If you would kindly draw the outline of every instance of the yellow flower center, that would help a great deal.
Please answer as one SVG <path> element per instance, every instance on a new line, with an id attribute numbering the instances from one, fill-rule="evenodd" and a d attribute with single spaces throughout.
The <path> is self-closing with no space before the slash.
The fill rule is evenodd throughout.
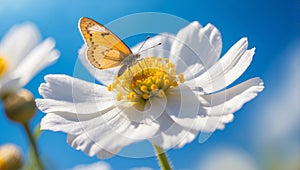
<path id="1" fill-rule="evenodd" d="M 115 76 L 115 80 L 112 84 L 108 85 L 108 91 L 113 91 L 117 94 L 116 98 L 118 101 L 125 100 L 133 102 L 145 101 L 152 97 L 164 97 L 167 90 L 171 88 L 176 88 L 178 85 L 178 83 L 184 83 L 184 77 L 182 73 L 176 76 L 175 65 L 169 61 L 169 59 L 156 58 L 152 57 L 148 57 L 139 61 L 134 65 L 128 69 L 119 77 Z"/>
<path id="2" fill-rule="evenodd" d="M 5 57 L 4 57 L 0 55 L 0 78 L 3 77 L 3 76 L 6 72 L 8 69 L 8 63 Z"/>

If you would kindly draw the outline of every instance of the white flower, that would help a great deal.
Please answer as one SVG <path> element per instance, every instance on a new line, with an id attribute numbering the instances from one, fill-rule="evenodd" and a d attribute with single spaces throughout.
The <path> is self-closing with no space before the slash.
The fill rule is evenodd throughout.
<path id="1" fill-rule="evenodd" d="M 55 45 L 54 39 L 49 38 L 38 44 L 40 40 L 40 34 L 37 28 L 33 24 L 29 23 L 26 23 L 13 26 L 3 38 L 0 44 L 0 95 L 10 92 L 14 92 L 27 84 L 32 78 L 35 74 L 48 65 L 56 61 L 59 55 L 58 51 L 53 49 Z"/>
<path id="2" fill-rule="evenodd" d="M 80 57 L 87 68 L 103 85 L 94 84 L 64 75 L 49 75 L 45 77 L 46 83 L 40 85 L 39 92 L 45 98 L 36 100 L 38 108 L 48 114 L 42 119 L 41 129 L 45 130 L 62 131 L 68 134 L 68 143 L 73 147 L 83 151 L 91 156 L 96 155 L 101 158 L 111 157 L 124 147 L 132 143 L 147 139 L 152 143 L 166 149 L 174 147 L 180 148 L 194 140 L 199 131 L 212 132 L 218 129 L 223 129 L 225 124 L 232 121 L 234 112 L 240 109 L 242 105 L 255 97 L 257 93 L 263 90 L 263 82 L 258 78 L 251 79 L 231 88 L 223 90 L 241 75 L 249 65 L 254 53 L 254 49 L 247 50 L 248 43 L 246 38 L 241 38 L 220 60 L 219 58 L 222 46 L 220 33 L 211 23 L 202 28 L 198 22 L 194 22 L 178 32 L 177 36 L 166 34 L 162 34 L 155 37 L 146 42 L 146 48 L 161 42 L 161 46 L 144 52 L 142 56 L 156 56 L 144 58 L 118 78 L 114 76 L 119 68 L 101 71 L 92 67 L 87 61 L 85 45 L 80 51 Z M 132 50 L 138 49 L 139 45 Z M 164 57 L 164 59 L 155 57 Z"/>

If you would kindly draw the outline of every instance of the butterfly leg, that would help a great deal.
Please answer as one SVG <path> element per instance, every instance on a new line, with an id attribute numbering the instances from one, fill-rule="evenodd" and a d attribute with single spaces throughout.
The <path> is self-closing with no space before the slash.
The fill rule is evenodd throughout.
<path id="1" fill-rule="evenodd" d="M 145 70 L 145 69 L 141 64 L 142 60 L 146 68 L 149 68 L 146 62 L 146 59 L 144 58 L 139 58 L 141 59 L 137 60 L 139 66 L 142 70 L 143 75 Z"/>
<path id="2" fill-rule="evenodd" d="M 148 66 L 146 62 L 146 59 L 145 58 L 141 58 L 137 61 L 143 61 L 144 65 L 145 63 L 146 68 L 148 68 Z"/>
<path id="3" fill-rule="evenodd" d="M 150 68 L 148 66 L 145 58 L 140 59 L 143 61 L 146 67 L 146 68 Z"/>
<path id="4" fill-rule="evenodd" d="M 128 66 L 127 68 L 129 73 L 131 76 L 132 78 L 133 76 L 133 72 L 132 72 L 130 67 Z"/>
<path id="5" fill-rule="evenodd" d="M 137 63 L 142 71 L 142 74 L 144 74 L 144 70 L 140 62 L 138 61 Z"/>

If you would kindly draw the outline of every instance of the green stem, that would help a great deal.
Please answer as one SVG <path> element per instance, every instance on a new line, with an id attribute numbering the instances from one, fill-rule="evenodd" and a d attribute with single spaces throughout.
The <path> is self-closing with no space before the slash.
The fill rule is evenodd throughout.
<path id="1" fill-rule="evenodd" d="M 43 170 L 43 167 L 39 158 L 39 156 L 36 143 L 34 138 L 31 132 L 29 127 L 28 122 L 24 123 L 23 122 L 23 126 L 26 132 L 28 138 L 33 149 L 36 161 L 38 167 L 36 168 L 39 170 Z"/>
<path id="2" fill-rule="evenodd" d="M 160 165 L 162 170 L 171 170 L 171 166 L 170 165 L 167 157 L 163 149 L 163 148 L 160 147 L 154 144 L 153 145 L 154 149 L 156 153 L 157 159 L 158 157 L 159 163 Z"/>

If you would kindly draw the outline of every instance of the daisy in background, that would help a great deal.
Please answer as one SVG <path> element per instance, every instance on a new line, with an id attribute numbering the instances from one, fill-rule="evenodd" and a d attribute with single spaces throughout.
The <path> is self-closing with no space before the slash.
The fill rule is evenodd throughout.
<path id="1" fill-rule="evenodd" d="M 54 49 L 55 43 L 53 39 L 49 38 L 40 43 L 41 36 L 37 28 L 31 23 L 24 23 L 13 26 L 8 32 L 2 39 L 0 43 L 0 95 L 2 96 L 8 93 L 15 92 L 19 89 L 26 85 L 32 78 L 37 73 L 44 68 L 57 60 L 59 55 L 58 51 Z"/>
<path id="2" fill-rule="evenodd" d="M 119 69 L 97 70 L 87 61 L 87 46 L 80 48 L 79 56 L 84 65 L 96 79 L 104 85 L 95 84 L 65 75 L 48 75 L 44 77 L 46 82 L 40 85 L 39 92 L 45 99 L 37 99 L 36 102 L 39 109 L 48 114 L 42 119 L 41 126 L 42 130 L 62 131 L 68 134 L 67 141 L 74 148 L 83 151 L 90 156 L 96 155 L 100 158 L 108 158 L 116 154 L 125 146 L 138 141 L 148 140 L 154 145 L 157 152 L 162 153 L 163 149 L 180 148 L 194 140 L 199 132 L 212 132 L 218 129 L 223 129 L 225 124 L 233 120 L 233 113 L 240 109 L 244 104 L 254 98 L 264 88 L 262 80 L 258 78 L 253 78 L 231 88 L 224 89 L 238 78 L 248 67 L 254 54 L 254 49 L 248 49 L 248 39 L 243 38 L 233 45 L 223 57 L 219 58 L 222 46 L 220 33 L 213 25 L 209 24 L 203 27 L 196 21 L 178 31 L 177 35 L 165 34 L 158 35 L 148 40 L 144 48 L 150 47 L 161 41 L 162 45 L 141 53 L 144 58 L 119 77 L 115 76 Z M 139 43 L 132 51 L 138 51 Z"/>
<path id="3" fill-rule="evenodd" d="M 38 152 L 35 140 L 30 130 L 29 123 L 30 119 L 35 115 L 37 110 L 34 98 L 31 92 L 23 88 L 33 77 L 36 74 L 41 70 L 58 59 L 59 55 L 58 51 L 54 49 L 55 43 L 53 39 L 49 38 L 41 42 L 40 41 L 41 36 L 37 28 L 32 23 L 24 23 L 13 26 L 3 38 L 0 44 L 0 94 L 3 105 L 3 108 L 7 118 L 22 125 L 34 152 L 36 164 L 36 169 L 43 169 L 39 159 Z M 11 169 L 8 165 L 7 169 Z"/>
<path id="4" fill-rule="evenodd" d="M 44 68 L 57 60 L 59 56 L 59 52 L 54 49 L 55 45 L 55 41 L 51 38 L 48 38 L 40 43 L 41 37 L 40 33 L 34 24 L 28 22 L 26 23 L 14 25 L 2 39 L 0 43 L 0 94 L 3 104 L 5 113 L 10 120 L 21 123 L 27 123 L 32 118 L 35 113 L 36 107 L 32 94 L 28 90 L 22 89 L 33 77 L 37 73 Z M 26 104 L 30 103 L 30 107 Z"/>

